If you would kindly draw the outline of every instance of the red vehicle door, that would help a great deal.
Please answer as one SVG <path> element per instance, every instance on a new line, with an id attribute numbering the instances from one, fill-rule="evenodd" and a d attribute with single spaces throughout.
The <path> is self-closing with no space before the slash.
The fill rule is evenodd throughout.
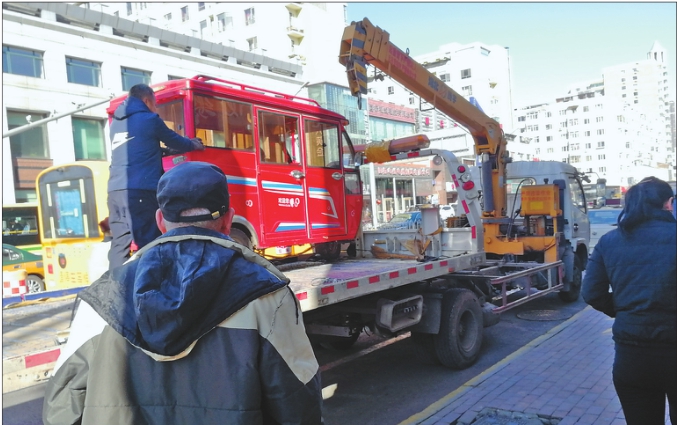
<path id="1" fill-rule="evenodd" d="M 259 192 L 263 233 L 267 244 L 287 246 L 299 243 L 306 243 L 308 235 L 305 194 L 305 175 L 302 161 L 300 127 L 300 119 L 299 115 L 287 114 L 259 109 L 258 113 L 259 155 Z"/>
<path id="2" fill-rule="evenodd" d="M 321 121 L 314 119 L 304 118 L 304 133 L 306 166 L 305 170 L 306 180 L 306 194 L 308 202 L 308 226 L 310 233 L 310 238 L 316 242 L 320 242 L 328 237 L 342 236 L 347 234 L 345 204 L 345 180 L 341 162 L 342 156 L 341 134 L 337 123 Z"/>

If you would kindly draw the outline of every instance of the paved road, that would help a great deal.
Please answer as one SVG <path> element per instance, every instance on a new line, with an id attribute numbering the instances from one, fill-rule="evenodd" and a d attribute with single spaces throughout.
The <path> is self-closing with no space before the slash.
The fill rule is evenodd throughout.
<path id="1" fill-rule="evenodd" d="M 426 408 L 518 349 L 584 308 L 584 303 L 580 301 L 570 304 L 563 304 L 554 293 L 503 314 L 501 322 L 485 330 L 481 357 L 475 365 L 462 371 L 454 371 L 438 366 L 420 364 L 413 359 L 413 345 L 409 338 L 404 337 L 394 341 L 364 334 L 352 349 L 341 352 L 318 348 L 316 354 L 323 369 L 323 386 L 336 389 L 333 395 L 325 401 L 325 417 L 326 425 L 358 424 L 363 425 L 380 425 L 397 424 Z M 12 404 L 14 406 L 3 408 L 3 425 L 41 425 L 42 389 L 38 387 L 20 394 L 8 394 L 3 397 L 3 406 Z M 517 315 L 534 310 L 556 310 L 562 315 L 559 320 L 537 321 L 519 319 Z"/>

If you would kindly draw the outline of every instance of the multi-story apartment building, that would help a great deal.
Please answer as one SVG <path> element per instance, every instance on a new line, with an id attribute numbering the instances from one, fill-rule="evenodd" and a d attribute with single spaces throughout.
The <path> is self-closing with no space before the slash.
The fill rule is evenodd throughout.
<path id="1" fill-rule="evenodd" d="M 647 61 L 606 68 L 601 79 L 589 82 L 572 85 L 565 96 L 556 99 L 554 103 L 530 106 L 519 110 L 517 121 L 520 134 L 532 139 L 534 160 L 554 160 L 572 163 L 581 171 L 595 173 L 612 185 L 629 186 L 650 175 L 669 180 L 674 180 L 674 155 L 670 111 L 670 104 L 666 99 L 669 93 L 667 74 L 663 62 L 665 55 L 656 42 Z M 628 86 L 637 88 L 628 92 Z"/>
<path id="2" fill-rule="evenodd" d="M 126 19 L 173 31 L 200 39 L 281 60 L 303 65 L 306 81 L 313 83 L 320 81 L 346 86 L 345 70 L 338 62 L 337 53 L 341 36 L 346 25 L 346 3 L 303 3 L 281 2 L 277 3 L 187 2 L 156 3 L 152 2 L 99 3 L 110 13 Z"/>
<path id="3" fill-rule="evenodd" d="M 675 102 L 671 97 L 670 85 L 674 83 L 674 76 L 670 79 L 668 70 L 667 51 L 656 41 L 648 53 L 646 59 L 605 68 L 602 71 L 604 80 L 605 96 L 619 104 L 632 106 L 636 110 L 657 121 L 656 130 L 658 134 L 651 152 L 659 168 L 669 168 L 671 176 L 670 180 L 675 180 L 675 156 L 674 135 L 672 125 L 675 111 L 671 111 L 671 103 Z"/>
<path id="4" fill-rule="evenodd" d="M 135 22 L 112 15 L 66 3 L 41 3 L 39 9 L 35 3 L 5 3 L 3 7 L 3 135 L 18 127 L 52 117 L 56 117 L 91 104 L 99 104 L 45 123 L 27 131 L 3 138 L 2 170 L 3 176 L 3 204 L 35 200 L 35 178 L 40 171 L 49 166 L 80 160 L 105 160 L 110 158 L 110 147 L 107 141 L 107 99 L 124 93 L 134 84 L 141 82 L 152 84 L 175 78 L 183 78 L 204 74 L 285 93 L 298 94 L 307 81 L 303 66 L 293 62 L 279 60 Z"/>

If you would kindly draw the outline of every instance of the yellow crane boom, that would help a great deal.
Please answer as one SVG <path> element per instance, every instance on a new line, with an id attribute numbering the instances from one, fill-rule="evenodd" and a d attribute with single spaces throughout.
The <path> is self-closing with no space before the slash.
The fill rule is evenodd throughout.
<path id="1" fill-rule="evenodd" d="M 353 95 L 357 96 L 361 108 L 361 95 L 367 94 L 367 65 L 374 66 L 432 105 L 437 109 L 469 130 L 475 142 L 475 153 L 480 156 L 482 163 L 482 176 L 484 183 L 484 217 L 505 218 L 506 211 L 506 165 L 509 160 L 504 134 L 498 122 L 487 115 L 449 87 L 432 73 L 414 60 L 405 52 L 390 42 L 389 33 L 374 25 L 366 17 L 362 21 L 353 23 L 345 28 L 341 43 L 339 62 L 346 66 L 350 88 Z"/>

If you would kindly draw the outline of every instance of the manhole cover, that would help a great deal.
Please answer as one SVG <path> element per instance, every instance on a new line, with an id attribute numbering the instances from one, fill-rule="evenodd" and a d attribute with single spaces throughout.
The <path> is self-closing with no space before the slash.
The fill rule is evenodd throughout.
<path id="1" fill-rule="evenodd" d="M 510 411 L 492 408 L 485 408 L 467 425 L 555 425 L 559 423 L 561 419 L 542 415 Z M 465 425 L 465 423 L 458 422 L 457 425 Z"/>
<path id="2" fill-rule="evenodd" d="M 521 319 L 535 321 L 545 321 L 564 320 L 569 318 L 573 315 L 557 310 L 532 310 L 519 313 L 516 316 Z"/>

